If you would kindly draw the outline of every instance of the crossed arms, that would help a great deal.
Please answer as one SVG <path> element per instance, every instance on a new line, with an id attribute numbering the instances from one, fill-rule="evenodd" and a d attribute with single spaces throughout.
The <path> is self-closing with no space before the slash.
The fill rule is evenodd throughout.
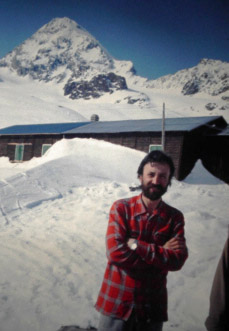
<path id="1" fill-rule="evenodd" d="M 184 235 L 184 222 L 183 215 L 179 212 L 174 217 L 173 224 L 174 222 L 173 230 L 169 239 L 161 245 L 158 245 L 152 242 L 148 242 L 135 238 L 130 238 L 130 237 L 126 222 L 125 215 L 123 208 L 114 204 L 111 209 L 106 237 L 107 251 L 107 255 L 109 262 L 114 264 L 124 269 L 136 270 L 136 271 L 149 269 L 153 267 L 166 271 L 173 271 L 181 269 L 188 255 Z M 131 249 L 132 243 L 137 240 L 137 248 L 133 250 Z"/>

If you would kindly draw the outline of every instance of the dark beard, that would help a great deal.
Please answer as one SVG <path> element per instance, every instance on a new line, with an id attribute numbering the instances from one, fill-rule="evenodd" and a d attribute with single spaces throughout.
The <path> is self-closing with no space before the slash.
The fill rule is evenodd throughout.
<path id="1" fill-rule="evenodd" d="M 149 186 L 142 184 L 141 186 L 143 195 L 149 199 L 153 201 L 160 199 L 162 195 L 164 195 L 166 193 L 168 186 L 164 187 L 160 185 L 155 185 L 153 184 Z M 153 188 L 153 187 L 158 189 L 155 191 L 151 192 L 150 189 Z"/>

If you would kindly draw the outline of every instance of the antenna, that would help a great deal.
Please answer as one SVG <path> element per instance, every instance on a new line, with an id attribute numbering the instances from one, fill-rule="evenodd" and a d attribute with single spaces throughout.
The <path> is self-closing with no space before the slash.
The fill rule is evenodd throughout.
<path id="1" fill-rule="evenodd" d="M 165 148 L 165 103 L 163 103 L 162 119 L 162 132 L 161 141 L 162 149 L 164 152 Z"/>

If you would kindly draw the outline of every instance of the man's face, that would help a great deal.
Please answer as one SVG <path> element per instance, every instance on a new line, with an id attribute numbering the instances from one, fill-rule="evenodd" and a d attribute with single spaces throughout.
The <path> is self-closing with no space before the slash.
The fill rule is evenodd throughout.
<path id="1" fill-rule="evenodd" d="M 143 170 L 143 174 L 139 177 L 141 183 L 143 195 L 149 199 L 154 201 L 160 199 L 163 194 L 167 191 L 167 188 L 169 184 L 170 169 L 168 164 L 153 162 L 152 163 L 148 163 L 144 166 Z"/>

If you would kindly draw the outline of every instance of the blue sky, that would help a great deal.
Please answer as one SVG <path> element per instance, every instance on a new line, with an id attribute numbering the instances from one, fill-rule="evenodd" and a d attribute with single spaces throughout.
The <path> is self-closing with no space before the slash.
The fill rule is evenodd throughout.
<path id="1" fill-rule="evenodd" d="M 116 58 L 122 60 L 131 60 L 138 74 L 151 79 L 176 72 L 180 70 L 194 66 L 203 58 L 218 59 L 224 61 L 229 61 L 229 0 L 38 0 L 0 0 L 0 58 L 28 38 L 42 26 L 55 17 L 69 17 L 85 28 L 89 32 Z"/>

